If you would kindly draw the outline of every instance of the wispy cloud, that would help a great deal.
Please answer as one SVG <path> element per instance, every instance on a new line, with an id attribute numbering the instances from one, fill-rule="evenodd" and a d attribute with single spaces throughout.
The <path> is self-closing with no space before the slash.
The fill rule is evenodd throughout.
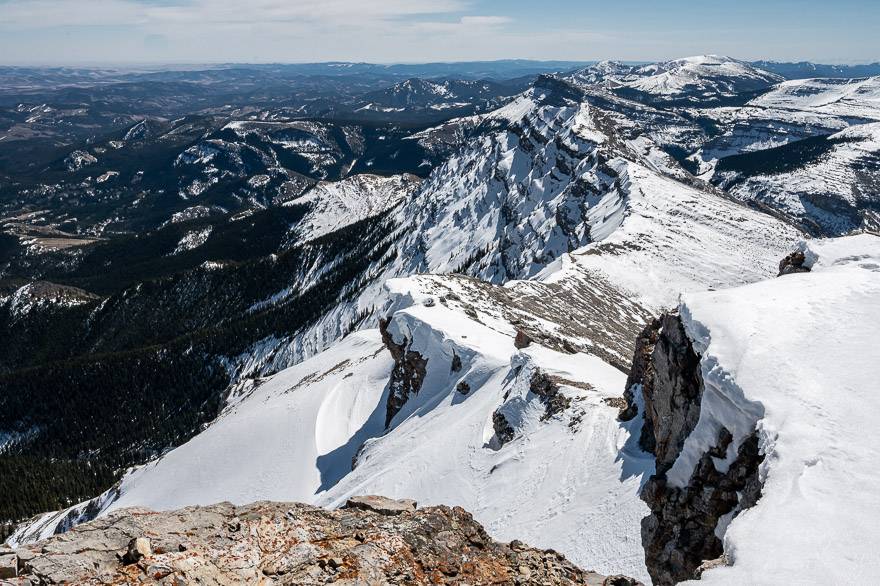
<path id="1" fill-rule="evenodd" d="M 139 0 L 8 0 L 0 3 L 0 26 L 7 28 L 13 27 L 82 26 L 86 25 L 164 27 L 177 24 L 196 25 L 200 27 L 228 23 L 258 25 L 288 23 L 346 23 L 359 22 L 363 24 L 403 19 L 414 16 L 440 15 L 463 11 L 468 5 L 460 0 L 388 0 L 376 1 L 354 0 L 253 0 L 246 2 L 227 0 L 202 0 L 154 2 Z"/>
<path id="2" fill-rule="evenodd" d="M 464 16 L 460 19 L 460 23 L 467 26 L 498 26 L 510 23 L 512 19 L 506 16 Z"/>
<path id="3" fill-rule="evenodd" d="M 210 61 L 247 60 L 312 60 L 335 59 L 368 60 L 407 60 L 456 56 L 463 48 L 489 44 L 491 36 L 502 35 L 513 21 L 509 16 L 475 12 L 476 0 L 252 0 L 248 2 L 219 0 L 0 0 L 0 53 L 4 48 L 4 33 L 18 35 L 8 48 L 8 54 L 23 53 L 52 61 L 51 50 L 59 51 L 61 60 L 71 59 L 98 60 L 105 54 L 120 59 Z M 27 31 L 34 35 L 24 38 Z"/>

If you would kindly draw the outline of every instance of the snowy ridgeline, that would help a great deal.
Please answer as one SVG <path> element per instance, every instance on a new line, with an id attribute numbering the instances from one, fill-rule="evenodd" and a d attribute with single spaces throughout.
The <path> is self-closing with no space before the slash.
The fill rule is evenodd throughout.
<path id="1" fill-rule="evenodd" d="M 758 68 L 748 63 L 727 57 L 714 55 L 702 55 L 639 66 L 630 66 L 622 63 L 605 61 L 588 67 L 574 74 L 576 80 L 592 84 L 598 83 L 612 87 L 636 90 L 660 99 L 690 99 L 697 102 L 757 89 L 767 88 L 784 80 L 781 76 Z"/>
<path id="2" fill-rule="evenodd" d="M 245 354 L 237 373 L 247 375 L 274 372 L 323 350 L 362 314 L 370 314 L 365 323 L 374 327 L 386 298 L 382 284 L 388 279 L 420 273 L 462 272 L 497 284 L 516 279 L 535 279 L 556 282 L 576 280 L 588 287 L 600 274 L 627 297 L 646 306 L 652 312 L 674 305 L 681 292 L 723 287 L 750 282 L 773 274 L 779 258 L 800 238 L 799 232 L 787 224 L 681 181 L 686 173 L 654 143 L 644 135 L 632 141 L 611 140 L 620 130 L 589 102 L 558 107 L 548 96 L 555 90 L 535 88 L 484 118 L 489 121 L 503 121 L 504 129 L 478 136 L 429 176 L 409 197 L 400 197 L 400 191 L 411 186 L 407 181 L 352 178 L 333 184 L 320 184 L 309 197 L 322 203 L 303 220 L 304 232 L 317 236 L 365 214 L 388 210 L 397 253 L 369 268 L 363 289 L 292 339 L 268 341 Z M 265 301 L 267 305 L 286 298 L 283 291 Z"/>
<path id="3" fill-rule="evenodd" d="M 758 504 L 734 518 L 724 534 L 725 551 L 732 565 L 704 572 L 700 584 L 807 584 L 876 583 L 880 575 L 876 545 L 880 539 L 880 496 L 874 488 L 880 483 L 880 451 L 874 419 L 880 405 L 880 347 L 876 342 L 876 326 L 880 321 L 880 238 L 864 235 L 825 241 L 813 241 L 804 247 L 811 272 L 795 274 L 734 289 L 685 296 L 681 309 L 686 329 L 701 357 L 705 388 L 700 419 L 669 475 L 671 483 L 686 482 L 698 457 L 713 445 L 722 425 L 735 436 L 724 460 L 715 460 L 718 469 L 730 463 L 743 439 L 756 429 L 764 459 L 759 471 L 764 484 Z"/>
<path id="4" fill-rule="evenodd" d="M 119 496 L 100 500 L 101 513 L 135 505 L 164 510 L 226 500 L 241 504 L 259 500 L 298 501 L 337 507 L 352 495 L 371 493 L 414 498 L 422 505 L 443 504 L 464 506 L 499 539 L 522 539 L 537 546 L 557 548 L 581 565 L 610 573 L 621 571 L 646 579 L 637 523 L 647 510 L 637 495 L 643 481 L 653 469 L 653 460 L 633 445 L 630 433 L 640 422 L 618 423 L 616 406 L 605 399 L 619 397 L 626 375 L 593 356 L 565 354 L 535 345 L 521 350 L 513 346 L 515 331 L 508 324 L 481 313 L 476 320 L 417 291 L 405 291 L 407 280 L 393 285 L 401 297 L 389 329 L 400 344 L 405 340 L 428 361 L 423 390 L 409 401 L 385 429 L 392 358 L 375 329 L 354 333 L 328 350 L 257 385 L 200 435 L 154 462 L 129 472 L 119 488 Z M 546 402 L 530 389 L 531 377 L 539 370 L 557 378 L 571 408 L 548 419 Z M 500 446 L 493 424 L 493 413 L 502 407 L 515 428 L 515 438 Z M 30 529 L 48 537 L 61 515 L 46 518 Z M 37 537 L 19 534 L 12 541 Z"/>

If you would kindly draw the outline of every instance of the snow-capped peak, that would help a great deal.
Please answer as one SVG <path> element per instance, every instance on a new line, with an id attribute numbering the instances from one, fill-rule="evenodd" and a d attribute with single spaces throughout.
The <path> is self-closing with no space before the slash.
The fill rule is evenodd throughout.
<path id="1" fill-rule="evenodd" d="M 780 75 L 761 70 L 748 63 L 727 57 L 712 55 L 702 55 L 647 65 L 634 70 L 634 75 L 638 77 L 628 84 L 629 88 L 658 96 L 672 97 L 690 95 L 699 93 L 704 98 L 712 94 L 727 95 L 767 88 L 784 80 Z"/>

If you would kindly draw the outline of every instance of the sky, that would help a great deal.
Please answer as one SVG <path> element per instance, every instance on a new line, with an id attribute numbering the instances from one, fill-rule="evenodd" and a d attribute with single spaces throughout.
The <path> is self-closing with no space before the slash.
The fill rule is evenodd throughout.
<path id="1" fill-rule="evenodd" d="M 535 59 L 655 61 L 699 54 L 722 54 L 742 59 L 805 60 L 827 63 L 859 63 L 880 61 L 880 0 L 325 0 L 0 0 L 0 63 L 10 65 L 44 64 L 217 63 L 313 62 L 334 60 L 386 63 L 524 58 Z"/>

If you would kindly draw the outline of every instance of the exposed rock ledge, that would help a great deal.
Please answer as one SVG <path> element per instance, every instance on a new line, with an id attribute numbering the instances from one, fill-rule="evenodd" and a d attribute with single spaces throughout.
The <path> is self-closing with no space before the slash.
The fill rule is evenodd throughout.
<path id="1" fill-rule="evenodd" d="M 755 432 L 737 447 L 736 458 L 727 466 L 716 466 L 716 461 L 723 460 L 733 439 L 730 431 L 722 426 L 714 446 L 701 455 L 686 486 L 675 486 L 667 480 L 667 474 L 681 454 L 685 441 L 698 423 L 704 391 L 701 361 L 677 314 L 668 313 L 652 321 L 639 336 L 625 395 L 628 404 L 621 414 L 623 420 L 634 417 L 638 409 L 637 392 L 644 407 L 644 421 L 639 443 L 643 449 L 654 454 L 656 459 L 656 472 L 644 486 L 641 496 L 651 509 L 651 514 L 642 520 L 642 538 L 647 568 L 655 586 L 666 586 L 699 577 L 706 568 L 726 562 L 719 533 L 733 516 L 756 503 L 762 491 L 758 468 L 763 459 Z"/>
<path id="2" fill-rule="evenodd" d="M 141 509 L 121 510 L 36 544 L 0 554 L 19 577 L 7 574 L 0 584 L 125 584 L 202 585 L 263 584 L 522 584 L 632 586 L 638 582 L 619 576 L 605 577 L 575 567 L 554 550 L 536 550 L 516 541 L 506 545 L 492 540 L 466 510 L 442 506 L 417 509 L 414 501 L 396 501 L 379 497 L 355 497 L 345 508 L 332 511 L 301 504 L 261 502 L 239 507 L 226 503 L 162 513 Z"/>

